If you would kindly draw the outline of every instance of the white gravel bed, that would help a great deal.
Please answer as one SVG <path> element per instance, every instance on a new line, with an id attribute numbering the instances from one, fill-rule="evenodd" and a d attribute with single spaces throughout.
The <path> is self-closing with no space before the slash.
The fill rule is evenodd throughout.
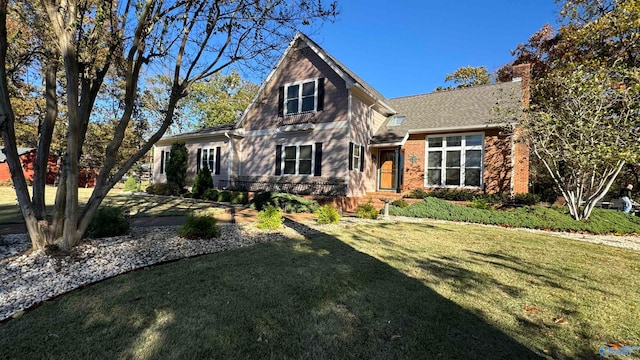
<path id="1" fill-rule="evenodd" d="M 256 229 L 254 225 L 220 224 L 220 238 L 205 240 L 190 240 L 181 238 L 176 235 L 177 227 L 173 226 L 133 228 L 130 235 L 126 236 L 90 240 L 74 247 L 68 255 L 48 255 L 43 252 L 27 252 L 17 255 L 5 257 L 25 250 L 30 246 L 26 234 L 10 235 L 3 235 L 4 244 L 0 244 L 0 314 L 0 321 L 20 313 L 34 305 L 83 286 L 135 269 L 167 261 L 204 254 L 208 254 L 282 239 L 283 235 L 290 237 L 300 236 L 296 231 L 285 227 L 281 230 L 267 232 Z"/>
<path id="2" fill-rule="evenodd" d="M 257 229 L 254 224 L 220 224 L 220 238 L 208 240 L 188 240 L 176 236 L 177 226 L 144 227 L 133 228 L 130 235 L 119 237 L 89 240 L 73 248 L 69 255 L 48 255 L 43 252 L 24 252 L 30 245 L 26 234 L 3 235 L 0 245 L 0 321 L 16 315 L 34 305 L 83 286 L 139 268 L 171 260 L 223 251 L 281 239 L 285 236 L 290 238 L 313 234 L 323 230 L 329 231 L 360 224 L 388 222 L 435 223 L 452 223 L 464 225 L 480 225 L 475 224 L 416 218 L 390 216 L 379 220 L 369 220 L 353 218 L 342 218 L 338 225 L 319 225 L 314 221 L 305 221 L 301 223 L 286 221 L 283 229 L 276 231 L 262 231 Z M 570 233 L 561 233 L 529 229 L 503 228 L 512 231 L 525 231 L 624 248 L 640 250 L 640 236 L 593 235 Z"/>

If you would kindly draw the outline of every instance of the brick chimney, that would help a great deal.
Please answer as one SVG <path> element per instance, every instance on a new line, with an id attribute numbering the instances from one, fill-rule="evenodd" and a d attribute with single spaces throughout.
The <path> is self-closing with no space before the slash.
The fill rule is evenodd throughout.
<path id="1" fill-rule="evenodd" d="M 512 190 L 512 194 L 524 193 L 528 193 L 529 169 L 529 159 L 530 149 L 527 141 L 522 138 L 522 127 L 518 124 L 514 129 L 514 133 L 512 139 Z M 525 110 L 529 108 L 530 102 L 531 64 L 526 63 L 512 66 L 513 82 L 521 82 L 522 96 L 522 106 Z M 529 115 L 525 112 L 524 117 Z"/>
<path id="2" fill-rule="evenodd" d="M 530 93 L 531 71 L 531 65 L 532 64 L 528 63 L 521 64 L 512 66 L 513 82 L 520 81 L 522 90 L 522 100 L 523 108 L 528 109 L 530 101 Z"/>

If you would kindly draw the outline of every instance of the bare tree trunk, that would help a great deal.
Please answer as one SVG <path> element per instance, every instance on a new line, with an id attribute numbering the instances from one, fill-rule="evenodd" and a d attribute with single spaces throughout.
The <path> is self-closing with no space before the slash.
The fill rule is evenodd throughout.
<path id="1" fill-rule="evenodd" d="M 56 55 L 54 55 L 49 58 L 45 68 L 45 88 L 46 110 L 45 117 L 40 127 L 36 159 L 34 167 L 33 197 L 34 209 L 38 220 L 46 220 L 45 193 L 46 182 L 48 173 L 48 168 L 50 149 L 55 123 L 58 113 L 58 109 L 56 89 L 57 72 L 59 65 Z"/>

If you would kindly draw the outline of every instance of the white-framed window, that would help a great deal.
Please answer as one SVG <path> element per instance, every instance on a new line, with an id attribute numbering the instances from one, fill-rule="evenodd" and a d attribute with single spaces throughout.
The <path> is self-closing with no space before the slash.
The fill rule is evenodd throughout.
<path id="1" fill-rule="evenodd" d="M 215 164 L 215 149 L 213 148 L 202 148 L 200 152 L 200 160 L 199 158 L 200 165 L 200 169 L 203 169 L 205 165 L 208 167 L 209 171 L 213 173 L 215 168 L 214 166 Z"/>
<path id="2" fill-rule="evenodd" d="M 362 146 L 358 144 L 354 143 L 353 142 L 352 159 L 352 166 L 353 170 L 360 171 L 361 167 L 362 155 Z"/>
<path id="3" fill-rule="evenodd" d="M 317 100 L 318 96 L 318 79 L 313 79 L 284 85 L 284 115 L 291 115 L 316 111 L 318 102 Z"/>
<path id="4" fill-rule="evenodd" d="M 314 167 L 314 146 L 311 144 L 303 144 L 301 145 L 283 145 L 282 150 L 282 163 L 283 175 L 312 175 Z"/>
<path id="5" fill-rule="evenodd" d="M 425 187 L 470 187 L 477 188 L 482 187 L 483 181 L 483 149 L 484 137 L 482 133 L 473 133 L 471 134 L 458 134 L 435 136 L 429 136 L 426 140 L 426 167 Z"/>
<path id="6" fill-rule="evenodd" d="M 170 151 L 166 150 L 161 152 L 161 167 L 160 172 L 161 174 L 166 173 L 167 165 L 169 161 L 170 157 Z"/>

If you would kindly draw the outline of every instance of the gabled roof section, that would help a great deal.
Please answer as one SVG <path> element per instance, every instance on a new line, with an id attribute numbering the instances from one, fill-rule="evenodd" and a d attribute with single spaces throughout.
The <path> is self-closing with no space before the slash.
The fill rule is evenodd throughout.
<path id="1" fill-rule="evenodd" d="M 520 102 L 522 97 L 521 82 L 507 82 L 459 89 L 392 99 L 388 100 L 392 107 L 398 111 L 398 115 L 407 117 L 401 124 L 396 126 L 387 126 L 394 116 L 390 116 L 384 124 L 378 129 L 370 144 L 384 144 L 398 142 L 411 133 L 459 131 L 497 127 L 505 125 L 497 120 L 493 110 L 499 101 L 515 106 L 520 112 L 521 108 Z"/>
<path id="2" fill-rule="evenodd" d="M 378 103 L 390 113 L 395 113 L 395 111 L 389 104 L 388 100 L 379 92 L 363 80 L 352 71 L 341 63 L 335 58 L 307 36 L 301 32 L 297 32 L 293 39 L 288 46 L 271 71 L 262 83 L 258 91 L 235 126 L 238 128 L 242 125 L 248 113 L 248 109 L 254 105 L 260 97 L 266 86 L 276 74 L 284 61 L 292 51 L 307 47 L 311 48 L 317 55 L 321 59 L 335 71 L 345 82 L 348 88 L 359 87 L 371 98 L 373 102 Z"/>
<path id="3" fill-rule="evenodd" d="M 36 149 L 34 148 L 30 148 L 18 147 L 17 149 L 19 157 L 20 156 L 26 154 Z M 6 155 L 4 152 L 4 146 L 0 146 L 0 163 L 5 162 L 6 160 Z"/>

